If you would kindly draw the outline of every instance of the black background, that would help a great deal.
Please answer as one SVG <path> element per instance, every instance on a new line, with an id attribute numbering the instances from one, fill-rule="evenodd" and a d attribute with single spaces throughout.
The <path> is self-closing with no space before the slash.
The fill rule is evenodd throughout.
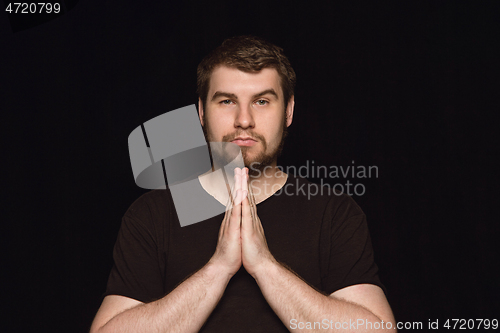
<path id="1" fill-rule="evenodd" d="M 146 191 L 135 186 L 129 160 L 127 142 L 128 134 L 142 123 L 165 112 L 196 102 L 196 67 L 200 60 L 227 37 L 246 33 L 261 36 L 284 48 L 298 75 L 295 116 L 280 164 L 300 166 L 309 161 L 325 166 L 374 165 L 379 168 L 379 178 L 352 180 L 366 185 L 366 194 L 355 198 L 367 215 L 381 277 L 388 290 L 387 296 L 398 321 L 422 321 L 426 327 L 428 320 L 459 318 L 499 318 L 498 217 L 493 203 L 498 203 L 497 135 L 494 114 L 498 113 L 500 4 L 496 1 L 427 1 L 315 3 L 311 2 L 238 2 L 191 4 L 181 1 L 72 1 L 65 13 L 50 21 L 14 32 L 5 12 L 0 15 L 1 60 L 2 168 L 2 274 L 7 323 L 2 323 L 16 332 L 87 332 L 98 308 L 112 263 L 112 250 L 123 213 L 136 198 Z M 328 180 L 332 184 L 344 180 Z"/>

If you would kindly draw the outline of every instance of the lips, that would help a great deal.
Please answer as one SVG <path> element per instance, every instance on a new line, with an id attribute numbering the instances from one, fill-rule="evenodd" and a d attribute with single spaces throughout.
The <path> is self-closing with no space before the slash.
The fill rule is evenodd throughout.
<path id="1" fill-rule="evenodd" d="M 256 144 L 257 142 L 256 140 L 250 137 L 238 137 L 231 141 L 231 142 L 236 144 L 240 146 L 252 146 Z"/>

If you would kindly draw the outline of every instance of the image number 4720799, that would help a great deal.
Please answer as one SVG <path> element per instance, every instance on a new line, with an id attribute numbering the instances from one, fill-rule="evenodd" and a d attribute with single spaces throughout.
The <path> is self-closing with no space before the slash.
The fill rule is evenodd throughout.
<path id="1" fill-rule="evenodd" d="M 79 0 L 62 0 L 55 2 L 17 2 L 5 1 L 5 11 L 7 14 L 11 28 L 13 33 L 37 27 L 63 15 L 73 8 L 78 4 Z"/>

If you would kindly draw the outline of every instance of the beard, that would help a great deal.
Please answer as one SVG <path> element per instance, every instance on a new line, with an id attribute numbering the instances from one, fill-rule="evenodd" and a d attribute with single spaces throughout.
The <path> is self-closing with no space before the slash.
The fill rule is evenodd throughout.
<path id="1" fill-rule="evenodd" d="M 260 143 L 262 143 L 263 150 L 255 157 L 251 158 L 249 152 L 252 147 L 240 147 L 241 153 L 243 158 L 244 164 L 248 169 L 248 173 L 250 177 L 256 177 L 260 175 L 268 165 L 269 167 L 275 162 L 282 152 L 285 140 L 288 134 L 288 129 L 286 125 L 286 116 L 281 127 L 282 134 L 279 145 L 274 150 L 267 152 L 267 143 L 264 137 L 257 133 L 239 130 L 233 133 L 222 136 L 222 142 L 230 142 L 240 135 L 244 132 L 253 138 L 258 139 Z M 210 135 L 210 128 L 204 114 L 204 118 L 203 118 L 205 126 L 202 127 L 205 138 L 208 143 L 213 141 Z M 227 160 L 225 164 L 230 162 L 231 158 L 221 158 L 217 153 L 217 161 L 223 161 Z M 213 153 L 211 149 L 209 149 L 210 156 L 213 164 L 214 158 Z"/>

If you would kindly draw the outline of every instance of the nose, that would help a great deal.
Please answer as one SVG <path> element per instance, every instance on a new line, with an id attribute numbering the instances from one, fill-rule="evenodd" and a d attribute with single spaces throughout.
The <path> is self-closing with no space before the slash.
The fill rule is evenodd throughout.
<path id="1" fill-rule="evenodd" d="M 236 114 L 234 126 L 239 127 L 243 129 L 250 128 L 254 128 L 255 126 L 255 122 L 253 114 L 253 110 L 251 106 L 245 105 L 241 105 L 241 103 Z"/>

